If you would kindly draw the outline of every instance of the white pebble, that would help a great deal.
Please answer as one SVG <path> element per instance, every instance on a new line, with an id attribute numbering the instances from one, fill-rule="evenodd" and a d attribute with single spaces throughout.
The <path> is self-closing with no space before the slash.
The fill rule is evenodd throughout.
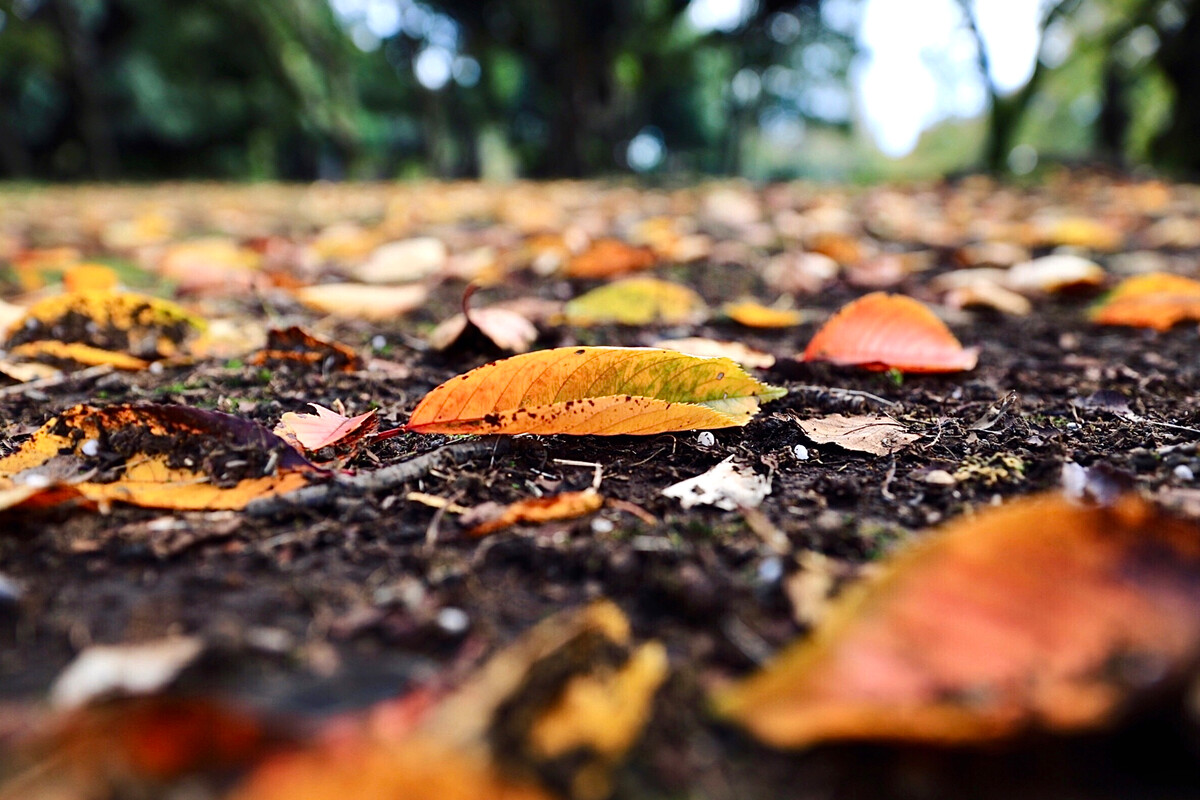
<path id="1" fill-rule="evenodd" d="M 155 375 L 159 375 L 163 373 L 165 369 L 162 363 L 157 361 L 150 364 L 149 369 L 150 373 Z"/>
<path id="2" fill-rule="evenodd" d="M 783 576 L 784 569 L 782 560 L 778 557 L 772 556 L 763 559 L 758 565 L 757 574 L 760 581 L 764 583 L 771 584 L 778 582 Z"/>
<path id="3" fill-rule="evenodd" d="M 1180 464 L 1174 468 L 1173 473 L 1176 478 L 1182 481 L 1189 482 L 1194 479 L 1194 472 L 1190 467 L 1184 464 Z"/>
<path id="4" fill-rule="evenodd" d="M 601 534 L 606 534 L 612 532 L 615 527 L 611 521 L 603 518 L 596 518 L 591 523 L 591 528 L 594 533 Z"/>
<path id="5" fill-rule="evenodd" d="M 710 447 L 714 446 L 716 442 L 715 437 L 710 431 L 703 431 L 698 435 L 697 439 L 700 445 L 704 447 Z"/>
<path id="6" fill-rule="evenodd" d="M 383 335 L 376 335 L 371 340 L 371 348 L 376 351 L 380 351 L 387 345 L 386 339 Z"/>
<path id="7" fill-rule="evenodd" d="M 84 456 L 93 457 L 99 454 L 99 442 L 95 439 L 88 439 L 80 446 L 80 451 Z"/>
<path id="8" fill-rule="evenodd" d="M 792 452 L 795 458 L 799 460 L 804 461 L 809 459 L 809 452 L 806 446 L 798 444 L 792 447 Z"/>
<path id="9" fill-rule="evenodd" d="M 445 632 L 456 635 L 464 633 L 468 628 L 470 624 L 469 616 L 463 610 L 453 607 L 447 607 L 440 610 L 437 615 L 437 625 Z"/>

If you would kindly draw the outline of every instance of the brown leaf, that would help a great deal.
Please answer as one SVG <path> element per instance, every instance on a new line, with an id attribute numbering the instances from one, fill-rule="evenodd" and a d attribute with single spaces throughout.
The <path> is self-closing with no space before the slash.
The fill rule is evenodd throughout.
<path id="1" fill-rule="evenodd" d="M 622 275 L 652 267 L 657 260 L 650 248 L 636 247 L 615 239 L 602 239 L 595 242 L 586 250 L 568 260 L 565 272 L 569 277 L 580 278 L 604 278 Z"/>
<path id="2" fill-rule="evenodd" d="M 835 444 L 845 449 L 868 453 L 881 456 L 897 452 L 922 437 L 918 434 L 909 433 L 903 425 L 886 416 L 874 415 L 845 416 L 838 413 L 824 417 L 798 421 L 799 425 L 810 439 L 819 444 Z"/>
<path id="3" fill-rule="evenodd" d="M 1130 495 L 1111 508 L 1084 508 L 1053 494 L 1019 501 L 956 521 L 894 557 L 883 572 L 839 597 L 829 617 L 810 639 L 793 644 L 762 671 L 716 695 L 717 710 L 774 746 L 796 747 L 829 740 L 893 739 L 948 743 L 998 739 L 1032 728 L 1067 731 L 1094 728 L 1183 673 L 1200 646 L 1200 527 L 1159 514 L 1144 501 Z"/>
<path id="4" fill-rule="evenodd" d="M 297 326 L 284 329 L 272 329 L 268 331 L 266 347 L 248 357 L 248 364 L 265 365 L 281 363 L 299 363 L 319 367 L 321 371 L 354 372 L 363 368 L 362 360 L 355 351 L 339 343 L 320 338 Z"/>

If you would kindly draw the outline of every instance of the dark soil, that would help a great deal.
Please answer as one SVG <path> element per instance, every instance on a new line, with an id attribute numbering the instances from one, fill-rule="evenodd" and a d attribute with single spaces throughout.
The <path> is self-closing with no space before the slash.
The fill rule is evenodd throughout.
<path id="1" fill-rule="evenodd" d="M 37 701 L 79 649 L 91 643 L 131 642 L 179 632 L 200 634 L 214 648 L 187 688 L 279 711 L 321 716 L 398 695 L 471 653 L 491 653 L 551 612 L 607 595 L 628 613 L 640 638 L 660 638 L 669 650 L 672 670 L 643 741 L 617 776 L 618 798 L 941 797 L 1200 797 L 1197 736 L 1172 697 L 1140 710 L 1114 732 L 1077 737 L 1031 737 L 998 749 L 954 751 L 885 747 L 825 747 L 799 755 L 770 751 L 705 716 L 705 691 L 716 677 L 745 674 L 802 631 L 781 586 L 795 561 L 772 550 L 738 512 L 681 508 L 659 491 L 736 453 L 773 478 L 773 491 L 760 510 L 796 551 L 815 550 L 842 560 L 847 576 L 932 526 L 975 508 L 1058 485 L 1063 462 L 1104 466 L 1142 491 L 1196 507 L 1197 433 L 1200 423 L 1200 357 L 1192 324 L 1165 334 L 1091 326 L 1084 317 L 1087 295 L 1044 301 L 1028 319 L 965 313 L 952 326 L 963 342 L 983 348 L 978 369 L 964 374 L 902 378 L 791 362 L 826 314 L 859 293 L 843 286 L 821 296 L 811 322 L 783 333 L 753 333 L 721 323 L 681 331 L 606 328 L 582 333 L 552 328 L 538 344 L 644 344 L 665 333 L 741 340 L 781 357 L 766 379 L 791 390 L 746 427 L 714 431 L 715 444 L 704 446 L 695 432 L 630 438 L 523 436 L 499 442 L 492 453 L 432 472 L 394 492 L 332 497 L 328 506 L 261 518 L 231 513 L 172 513 L 118 506 L 100 514 L 68 509 L 2 518 L 0 573 L 21 588 L 18 599 L 0 598 L 0 701 Z M 440 355 L 413 349 L 412 327 L 359 326 L 337 330 L 337 339 L 366 353 L 374 336 L 385 336 L 380 355 L 412 369 L 404 381 L 370 371 L 322 373 L 321 364 L 277 362 L 267 367 L 212 363 L 131 375 L 119 373 L 0 396 L 0 417 L 8 421 L 9 446 L 72 404 L 154 401 L 227 411 L 272 426 L 283 412 L 342 400 L 350 414 L 380 408 L 381 429 L 400 424 L 425 391 L 489 358 L 479 351 Z M 589 486 L 594 472 L 559 460 L 600 463 L 604 495 L 643 508 L 657 523 L 612 506 L 582 520 L 513 529 L 478 541 L 463 537 L 450 516 L 404 499 L 409 490 L 434 494 L 467 506 Z M 795 421 L 836 412 L 885 412 L 924 438 L 892 457 L 871 457 L 809 442 Z M 757 283 L 736 267 L 700 266 L 676 270 L 715 304 Z M 349 466 L 365 470 L 441 447 L 446 437 L 406 434 L 376 444 Z M 415 322 L 432 322 L 455 307 L 462 285 L 448 285 Z M 1119 416 L 1101 392 L 1119 392 L 1143 423 Z M 487 299 L 562 291 L 553 286 L 509 287 Z M 467 630 L 444 624 L 448 607 L 466 612 Z M 953 486 L 924 480 L 932 469 L 958 475 Z"/>

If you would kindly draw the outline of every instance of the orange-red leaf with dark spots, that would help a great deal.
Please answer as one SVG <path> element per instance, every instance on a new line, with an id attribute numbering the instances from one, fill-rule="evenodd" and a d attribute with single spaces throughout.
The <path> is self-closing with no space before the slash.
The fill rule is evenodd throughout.
<path id="1" fill-rule="evenodd" d="M 879 371 L 890 369 L 914 373 L 954 372 L 973 369 L 977 362 L 977 349 L 963 347 L 942 321 L 920 302 L 909 297 L 876 292 L 845 305 L 813 336 L 801 359 L 805 361 L 823 361 L 846 366 L 856 366 Z"/>

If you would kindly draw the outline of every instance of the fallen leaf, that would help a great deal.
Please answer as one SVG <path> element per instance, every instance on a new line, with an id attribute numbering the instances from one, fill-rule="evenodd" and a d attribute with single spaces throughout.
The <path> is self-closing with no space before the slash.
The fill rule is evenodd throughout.
<path id="1" fill-rule="evenodd" d="M 730 359 L 746 367 L 766 369 L 774 365 L 776 360 L 773 355 L 749 347 L 739 342 L 720 341 L 698 337 L 677 339 L 661 339 L 654 342 L 653 347 L 672 350 L 700 357 L 721 357 Z"/>
<path id="2" fill-rule="evenodd" d="M 589 279 L 606 278 L 621 275 L 650 268 L 656 263 L 656 257 L 651 249 L 644 247 L 636 247 L 615 239 L 601 239 L 593 242 L 588 249 L 570 258 L 566 263 L 565 273 L 568 277 Z"/>
<path id="3" fill-rule="evenodd" d="M 803 320 L 803 314 L 795 309 L 784 309 L 768 307 L 754 301 L 742 301 L 724 305 L 721 310 L 728 318 L 744 326 L 759 328 L 777 328 L 790 327 L 800 324 Z"/>
<path id="4" fill-rule="evenodd" d="M 611 771 L 634 743 L 648 719 L 652 697 L 667 674 L 666 650 L 657 642 L 634 645 L 627 617 L 610 601 L 597 601 L 582 609 L 566 611 L 544 620 L 494 656 L 466 683 L 439 704 L 398 725 L 368 725 L 343 736 L 266 762 L 229 800 L 338 800 L 342 798 L 403 798 L 407 800 L 545 800 L 557 796 L 542 787 L 541 776 L 548 771 L 577 800 L 600 800 L 611 793 Z"/>
<path id="5" fill-rule="evenodd" d="M 881 456 L 900 451 L 922 437 L 918 434 L 908 432 L 903 425 L 888 417 L 879 415 L 865 415 L 849 416 L 834 414 L 823 417 L 798 421 L 799 425 L 810 439 L 819 444 L 835 444 L 845 449 Z"/>
<path id="6" fill-rule="evenodd" d="M 337 447 L 343 450 L 355 450 L 362 444 L 362 440 L 378 427 L 375 409 L 354 417 L 348 417 L 315 403 L 310 403 L 316 414 L 285 412 L 273 432 L 301 452 L 311 454 L 328 447 Z"/>
<path id="7" fill-rule="evenodd" d="M 362 360 L 355 351 L 339 343 L 320 338 L 297 326 L 284 329 L 272 329 L 267 332 L 266 347 L 248 357 L 247 362 L 254 365 L 265 365 L 281 363 L 297 363 L 316 366 L 323 372 L 352 372 L 363 369 Z"/>
<path id="8" fill-rule="evenodd" d="M 942 321 L 920 302 L 906 296 L 878 292 L 869 294 L 842 307 L 812 338 L 802 356 L 803 361 L 825 361 L 842 366 L 857 366 L 874 370 L 896 369 L 902 372 L 951 372 L 973 369 L 977 362 L 976 348 L 964 349 Z"/>
<path id="9" fill-rule="evenodd" d="M 462 525 L 470 526 L 465 535 L 479 537 L 519 524 L 536 524 L 551 521 L 577 518 L 593 512 L 602 507 L 604 499 L 594 488 L 581 491 L 566 492 L 539 498 L 521 500 L 505 506 L 488 509 L 481 513 L 473 510 L 462 518 Z"/>
<path id="10" fill-rule="evenodd" d="M 526 353 L 538 337 L 538 330 L 527 318 L 516 312 L 502 308 L 485 308 L 471 311 L 469 321 L 465 314 L 459 313 L 442 322 L 428 336 L 431 346 L 438 350 L 447 350 L 458 341 L 473 327 L 499 349 L 515 353 Z"/>
<path id="11" fill-rule="evenodd" d="M 730 359 L 704 359 L 652 348 L 584 347 L 536 351 L 485 365 L 436 387 L 418 404 L 405 428 L 419 433 L 555 433 L 608 435 L 653 433 L 744 425 L 757 413 L 760 403 L 781 397 L 786 390 L 760 383 Z"/>
<path id="12" fill-rule="evenodd" d="M 1179 678 L 1200 647 L 1200 530 L 1193 524 L 1163 516 L 1142 500 L 1128 495 L 1112 508 L 1084 508 L 1053 494 L 1019 501 L 956 521 L 894 557 L 882 572 L 840 596 L 829 616 L 810 638 L 790 646 L 762 671 L 715 695 L 716 710 L 773 746 L 798 747 L 829 740 L 905 740 L 946 743 L 994 740 L 1032 728 L 1074 732 L 1100 726 L 1144 696 Z"/>
<path id="13" fill-rule="evenodd" d="M 108 365 L 118 370 L 131 371 L 139 371 L 149 367 L 149 362 L 126 353 L 102 349 L 78 342 L 66 343 L 56 340 L 39 340 L 11 347 L 10 354 L 26 360 L 54 363 L 66 362 L 73 365 L 91 366 Z"/>
<path id="14" fill-rule="evenodd" d="M 965 285 L 948 291 L 943 298 L 943 303 L 950 308 L 987 307 L 997 311 L 1015 316 L 1026 316 L 1033 311 L 1032 303 L 1022 295 L 1010 290 L 999 284 L 984 280 L 977 283 Z"/>
<path id="15" fill-rule="evenodd" d="M 1200 281 L 1168 273 L 1155 272 L 1128 278 L 1116 287 L 1091 313 L 1091 319 L 1098 324 L 1145 327 L 1164 332 L 1183 320 L 1200 320 Z"/>
<path id="16" fill-rule="evenodd" d="M 707 315 L 707 306 L 697 293 L 685 286 L 654 278 L 630 278 L 602 286 L 570 301 L 565 305 L 564 312 L 567 323 L 575 325 L 623 324 L 637 326 L 655 323 L 670 324 L 687 324 L 702 321 Z"/>
<path id="17" fill-rule="evenodd" d="M 760 475 L 750 467 L 736 463 L 735 456 L 730 456 L 705 473 L 675 484 L 662 490 L 662 495 L 679 500 L 683 509 L 689 509 L 697 505 L 712 505 L 724 510 L 734 510 L 740 507 L 757 508 L 771 491 L 771 481 L 769 477 Z"/>
<path id="18" fill-rule="evenodd" d="M 196 637 L 177 636 L 169 638 L 127 645 L 92 645 L 81 651 L 56 679 L 50 691 L 50 703 L 61 708 L 76 708 L 96 700 L 117 696 L 152 694 L 161 691 L 201 654 L 205 644 Z"/>
<path id="19" fill-rule="evenodd" d="M 362 283 L 331 283 L 304 287 L 296 290 L 295 295 L 299 302 L 313 310 L 343 318 L 386 321 L 409 312 L 421 306 L 428 296 L 428 290 L 422 285 L 381 286 Z"/>
<path id="20" fill-rule="evenodd" d="M 437 273 L 445 267 L 448 259 L 448 249 L 441 240 L 433 237 L 420 237 L 384 244 L 373 251 L 367 260 L 353 269 L 350 274 L 358 281 L 371 284 L 399 284 L 420 281 Z"/>
<path id="21" fill-rule="evenodd" d="M 1104 283 L 1106 272 L 1100 265 L 1083 257 L 1071 254 L 1053 254 L 1015 264 L 1005 273 L 1004 282 L 1007 288 L 1021 293 L 1056 292 L 1073 287 L 1086 286 L 1098 286 Z"/>
<path id="22" fill-rule="evenodd" d="M 183 343 L 204 326 L 204 322 L 170 301 L 129 292 L 86 291 L 60 295 L 40 301 L 29 308 L 24 318 L 13 326 L 9 333 L 7 346 L 11 347 L 29 342 L 51 340 L 68 343 L 80 343 L 104 350 L 123 352 L 142 359 L 166 358 L 177 354 Z"/>
<path id="23" fill-rule="evenodd" d="M 64 459 L 80 477 L 99 470 L 95 478 L 70 483 L 70 491 L 95 502 L 120 501 L 141 506 L 187 510 L 240 509 L 256 497 L 289 491 L 306 485 L 316 468 L 278 437 L 256 423 L 218 412 L 169 405 L 135 404 L 101 408 L 85 405 L 73 407 L 50 420 L 17 450 L 0 459 L 0 480 L 51 488 L 62 482 L 54 470 L 62 471 Z"/>
<path id="24" fill-rule="evenodd" d="M 220 237 L 212 237 L 179 242 L 167 247 L 157 265 L 157 272 L 174 281 L 182 292 L 216 292 L 222 294 L 232 294 L 251 290 L 262 277 L 259 271 L 261 257 L 257 252 L 242 246 L 232 239 Z"/>
<path id="25" fill-rule="evenodd" d="M 67 292 L 96 291 L 111 291 L 116 289 L 119 282 L 115 271 L 106 265 L 94 263 L 79 263 L 66 268 L 63 274 L 63 285 Z"/>
<path id="26" fill-rule="evenodd" d="M 841 268 L 837 261 L 822 253 L 796 252 L 785 252 L 772 257 L 763 268 L 763 278 L 769 286 L 780 292 L 815 294 L 838 277 Z"/>

